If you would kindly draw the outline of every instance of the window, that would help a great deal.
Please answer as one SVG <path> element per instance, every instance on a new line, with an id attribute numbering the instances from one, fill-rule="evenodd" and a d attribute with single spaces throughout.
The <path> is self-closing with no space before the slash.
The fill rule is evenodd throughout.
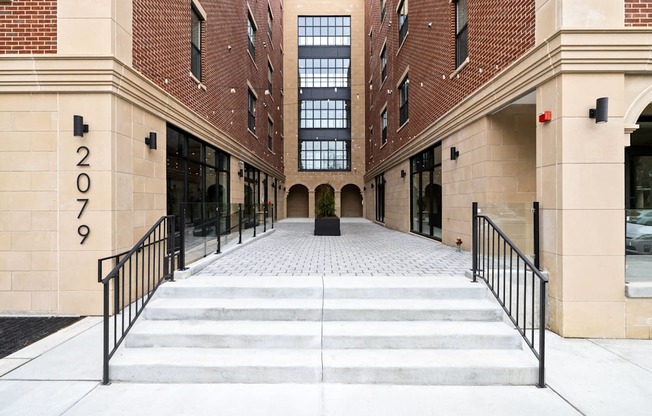
<path id="1" fill-rule="evenodd" d="M 350 25 L 351 21 L 350 16 L 325 16 L 321 17 L 315 16 L 299 16 L 298 21 L 298 32 L 299 37 L 298 42 L 299 46 L 337 46 L 342 45 L 346 46 L 350 45 Z"/>
<path id="2" fill-rule="evenodd" d="M 270 95 L 272 94 L 273 82 L 273 69 L 271 65 L 272 64 L 268 62 L 268 91 Z"/>
<path id="3" fill-rule="evenodd" d="M 376 208 L 376 221 L 384 222 L 385 210 L 385 188 L 384 190 L 385 183 L 384 174 L 381 174 L 375 178 L 375 186 Z"/>
<path id="4" fill-rule="evenodd" d="M 350 104 L 347 100 L 332 100 L 305 100 L 300 102 L 300 128 L 305 129 L 310 129 L 314 128 L 319 129 L 345 129 L 350 127 L 350 114 L 349 110 Z"/>
<path id="5" fill-rule="evenodd" d="M 348 87 L 350 83 L 350 59 L 346 58 L 308 59 L 300 58 L 298 64 L 299 68 L 300 88 L 327 88 Z"/>
<path id="6" fill-rule="evenodd" d="M 468 56 L 468 36 L 467 29 L 468 17 L 467 0 L 457 0 L 455 9 L 456 13 L 456 45 L 455 49 L 456 55 L 456 67 L 458 67 L 465 62 Z"/>
<path id="7" fill-rule="evenodd" d="M 191 9 L 191 74 L 201 82 L 202 78 L 202 70 L 201 66 L 202 62 L 201 38 L 202 26 L 202 18 L 198 10 L 193 6 Z"/>
<path id="8" fill-rule="evenodd" d="M 381 116 L 381 146 L 386 144 L 387 142 L 387 110 L 386 108 L 382 111 Z"/>
<path id="9" fill-rule="evenodd" d="M 411 158 L 411 191 L 410 195 L 411 231 L 439 240 L 442 238 L 442 160 L 441 144 L 435 147 L 428 149 Z"/>
<path id="10" fill-rule="evenodd" d="M 386 10 L 386 0 L 381 0 L 381 5 L 380 18 L 381 22 L 383 21 L 385 16 Z"/>
<path id="11" fill-rule="evenodd" d="M 251 15 L 248 15 L 248 50 L 251 56 L 251 57 L 255 59 L 255 38 L 256 28 L 252 18 Z"/>
<path id="12" fill-rule="evenodd" d="M 399 46 L 401 46 L 408 32 L 408 0 L 402 0 L 400 4 L 398 9 L 399 27 Z"/>
<path id="13" fill-rule="evenodd" d="M 400 93 L 399 100 L 399 125 L 401 126 L 408 121 L 408 90 L 409 80 L 407 74 L 399 86 L 399 95 Z"/>
<path id="14" fill-rule="evenodd" d="M 299 170 L 303 171 L 312 170 L 336 170 L 343 171 L 350 170 L 350 142 L 339 140 L 304 140 L 299 142 L 300 164 Z"/>
<path id="15" fill-rule="evenodd" d="M 385 80 L 387 76 L 387 72 L 386 68 L 387 64 L 386 45 L 384 45 L 380 55 L 381 61 L 381 83 Z"/>
<path id="16" fill-rule="evenodd" d="M 256 97 L 253 92 L 254 91 L 249 90 L 248 93 L 248 128 L 251 132 L 255 133 L 255 117 Z"/>
<path id="17" fill-rule="evenodd" d="M 272 39 L 273 31 L 273 15 L 271 9 L 271 7 L 268 3 L 268 34 L 270 39 Z"/>
<path id="18" fill-rule="evenodd" d="M 273 121 L 270 119 L 268 119 L 268 145 L 267 143 L 268 148 L 270 151 L 273 150 Z"/>

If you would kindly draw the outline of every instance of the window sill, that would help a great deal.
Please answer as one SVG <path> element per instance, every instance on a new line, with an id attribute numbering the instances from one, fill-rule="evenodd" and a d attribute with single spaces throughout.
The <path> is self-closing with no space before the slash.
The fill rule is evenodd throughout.
<path id="1" fill-rule="evenodd" d="M 384 148 L 387 144 L 387 140 L 385 143 L 381 143 L 381 146 L 378 148 L 380 149 Z"/>
<path id="2" fill-rule="evenodd" d="M 258 67 L 253 56 L 251 54 L 247 48 L 247 53 L 248 55 L 251 60 L 251 61 L 257 70 L 258 70 Z"/>
<path id="3" fill-rule="evenodd" d="M 409 122 L 410 121 L 409 118 L 396 130 L 397 133 L 401 131 Z"/>
<path id="4" fill-rule="evenodd" d="M 449 79 L 451 79 L 459 75 L 459 74 L 465 67 L 470 61 L 470 59 L 467 55 L 467 57 L 463 63 L 454 71 L 449 75 Z"/>
<path id="5" fill-rule="evenodd" d="M 402 49 L 405 44 L 410 32 L 409 33 L 409 29 L 408 32 L 406 32 L 405 36 L 396 53 L 396 56 L 398 56 Z"/>
<path id="6" fill-rule="evenodd" d="M 191 80 L 197 84 L 198 89 L 203 89 L 205 92 L 207 89 L 207 87 L 198 79 L 191 73 L 189 73 L 189 76 Z"/>
<path id="7" fill-rule="evenodd" d="M 248 128 L 247 127 L 247 131 L 257 140 L 258 140 L 258 136 L 252 131 Z"/>

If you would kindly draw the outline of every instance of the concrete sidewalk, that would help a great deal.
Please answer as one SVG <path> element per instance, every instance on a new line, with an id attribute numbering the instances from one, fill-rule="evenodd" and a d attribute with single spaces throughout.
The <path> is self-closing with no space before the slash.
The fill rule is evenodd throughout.
<path id="1" fill-rule="evenodd" d="M 136 415 L 140 416 L 189 415 L 221 415 L 245 416 L 268 415 L 296 416 L 473 415 L 652 415 L 652 341 L 564 339 L 551 332 L 547 334 L 546 380 L 549 388 L 491 386 L 487 387 L 317 384 L 149 384 L 115 383 L 108 386 L 100 385 L 102 361 L 102 318 L 90 317 L 60 331 L 0 361 L 0 416 L 64 416 Z M 359 262 L 365 263 L 356 273 L 363 275 L 400 275 L 407 274 L 429 276 L 458 275 L 470 264 L 470 255 L 433 241 L 385 229 L 363 221 L 351 221 L 335 245 L 331 238 L 302 240 L 309 223 L 283 221 L 274 233 L 238 248 L 237 255 L 221 255 L 220 260 L 200 272 L 205 275 L 227 275 L 235 273 L 257 276 L 271 267 L 280 275 L 344 274 Z"/>
<path id="2" fill-rule="evenodd" d="M 649 415 L 652 411 L 652 342 L 631 340 L 592 340 L 564 339 L 551 332 L 547 334 L 547 388 L 521 387 L 394 386 L 378 385 L 310 384 L 247 385 L 239 384 L 144 384 L 114 383 L 108 386 L 100 386 L 101 368 L 101 318 L 87 318 L 0 361 L 0 416 L 121 415 L 159 416 L 166 415 L 281 415 L 285 416 L 334 415 L 516 415 Z"/>

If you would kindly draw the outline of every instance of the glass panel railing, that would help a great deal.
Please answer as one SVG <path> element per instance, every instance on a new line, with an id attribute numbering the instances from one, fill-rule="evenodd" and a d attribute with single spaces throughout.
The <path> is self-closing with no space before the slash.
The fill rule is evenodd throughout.
<path id="1" fill-rule="evenodd" d="M 534 247 L 534 228 L 532 211 L 533 207 L 532 203 L 489 203 L 480 206 L 480 214 L 488 216 L 525 255 L 532 261 L 535 248 Z"/>
<path id="2" fill-rule="evenodd" d="M 652 210 L 641 209 L 637 210 L 625 210 L 625 240 L 626 282 L 652 282 Z"/>
<path id="3" fill-rule="evenodd" d="M 232 245 L 239 244 L 273 227 L 272 217 L 274 208 L 272 204 L 259 204 L 255 205 L 235 204 L 201 203 L 180 203 L 179 208 L 179 213 L 176 220 L 177 248 L 180 252 L 179 268 L 182 268 L 212 253 L 217 253 Z"/>

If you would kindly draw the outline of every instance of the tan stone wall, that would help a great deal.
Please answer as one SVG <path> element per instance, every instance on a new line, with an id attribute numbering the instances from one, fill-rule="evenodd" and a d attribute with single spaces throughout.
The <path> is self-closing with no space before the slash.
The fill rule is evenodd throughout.
<path id="1" fill-rule="evenodd" d="M 285 104 L 284 125 L 285 130 L 284 151 L 285 174 L 287 178 L 284 199 L 287 199 L 287 192 L 293 184 L 304 184 L 309 190 L 309 216 L 314 217 L 314 190 L 321 184 L 330 183 L 335 190 L 337 216 L 341 214 L 340 209 L 341 204 L 339 191 L 347 184 L 355 184 L 362 193 L 364 187 L 365 157 L 365 89 L 364 60 L 359 58 L 364 56 L 364 24 L 351 23 L 351 55 L 352 59 L 351 78 L 351 137 L 351 162 L 352 168 L 350 172 L 298 172 L 298 105 L 293 105 L 299 101 L 298 92 L 297 61 L 298 50 L 297 17 L 301 15 L 350 15 L 353 22 L 364 22 L 364 1 L 334 2 L 323 0 L 312 1 L 288 0 L 283 2 L 284 10 L 283 20 L 284 24 L 284 100 Z M 363 200 L 363 213 L 366 209 L 366 200 Z"/>

